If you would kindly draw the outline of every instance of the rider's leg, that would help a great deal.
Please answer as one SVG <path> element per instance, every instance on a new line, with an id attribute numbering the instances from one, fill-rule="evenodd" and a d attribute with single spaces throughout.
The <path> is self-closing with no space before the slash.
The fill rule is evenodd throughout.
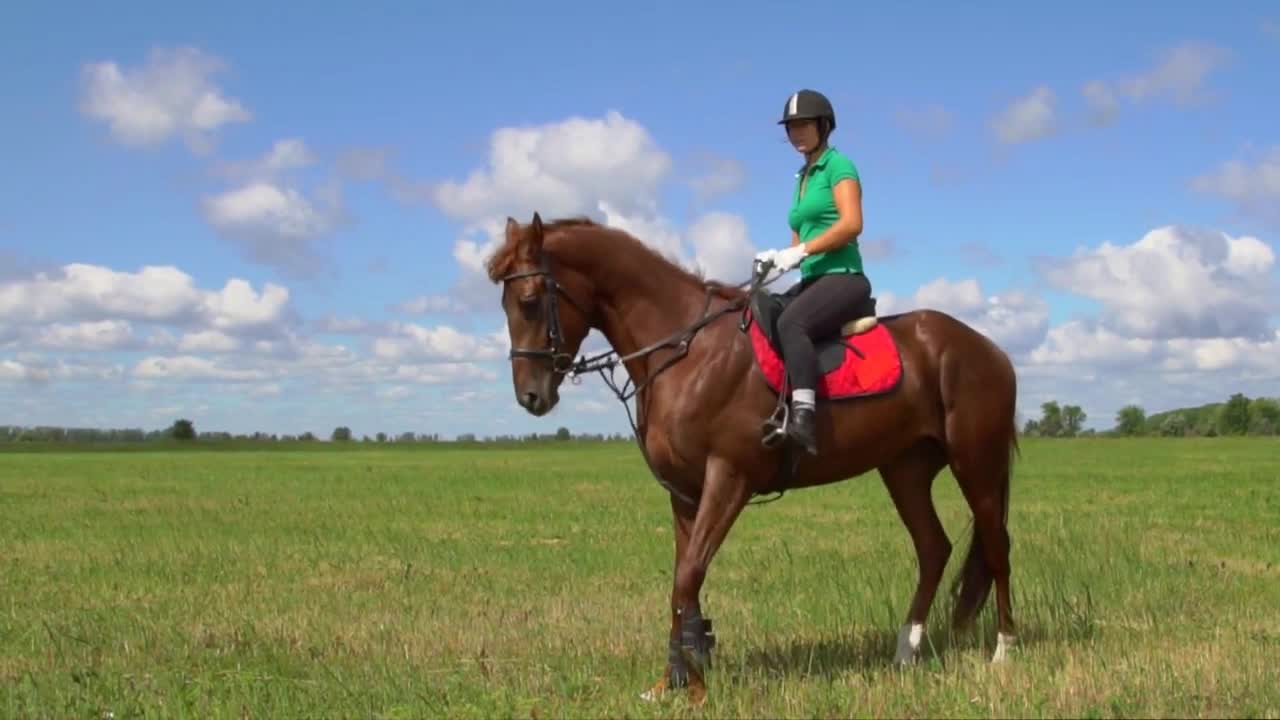
<path id="1" fill-rule="evenodd" d="M 815 389 L 819 381 L 815 342 L 837 336 L 843 323 L 849 319 L 854 308 L 871 294 L 870 282 L 863 274 L 834 273 L 817 277 L 789 304 L 777 321 L 784 359 L 793 389 L 791 397 L 793 406 L 792 434 L 812 453 L 816 452 L 816 439 L 814 431 L 813 410 L 816 403 Z"/>

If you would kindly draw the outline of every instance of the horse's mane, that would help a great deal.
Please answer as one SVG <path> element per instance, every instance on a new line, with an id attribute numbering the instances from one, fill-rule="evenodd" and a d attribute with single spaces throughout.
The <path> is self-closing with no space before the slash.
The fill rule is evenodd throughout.
<path id="1" fill-rule="evenodd" d="M 665 271 L 691 283 L 709 288 L 716 296 L 729 301 L 736 301 L 746 297 L 746 291 L 719 281 L 706 279 L 702 272 L 691 271 L 674 262 L 622 229 L 601 224 L 583 215 L 543 221 L 544 240 L 548 240 L 561 231 L 587 230 L 598 235 L 592 242 L 609 245 L 602 251 L 626 253 L 628 263 L 651 267 L 656 271 Z M 486 268 L 489 279 L 496 283 L 505 275 L 511 272 L 515 265 L 517 244 L 509 237 L 487 260 Z"/>

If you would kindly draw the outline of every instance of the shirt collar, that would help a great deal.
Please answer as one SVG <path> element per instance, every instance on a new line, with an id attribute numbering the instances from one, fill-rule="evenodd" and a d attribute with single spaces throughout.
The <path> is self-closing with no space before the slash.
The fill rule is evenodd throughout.
<path id="1" fill-rule="evenodd" d="M 837 151 L 835 147 L 829 145 L 820 157 L 813 163 L 812 168 L 815 171 L 823 168 L 826 164 L 832 154 Z M 796 177 L 801 177 L 804 173 L 806 168 L 803 163 L 798 169 L 796 173 Z"/>

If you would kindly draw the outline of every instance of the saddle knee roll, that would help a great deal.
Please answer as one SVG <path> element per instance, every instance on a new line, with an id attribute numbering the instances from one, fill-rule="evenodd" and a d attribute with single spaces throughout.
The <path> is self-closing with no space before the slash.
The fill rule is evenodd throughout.
<path id="1" fill-rule="evenodd" d="M 878 321 L 876 315 L 871 315 L 858 318 L 844 323 L 841 328 L 841 335 L 846 337 L 861 334 L 869 331 L 877 325 Z"/>

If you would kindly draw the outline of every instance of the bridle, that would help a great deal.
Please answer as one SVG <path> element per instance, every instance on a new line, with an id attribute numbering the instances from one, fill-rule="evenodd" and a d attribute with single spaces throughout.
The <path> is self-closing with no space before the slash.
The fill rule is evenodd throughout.
<path id="1" fill-rule="evenodd" d="M 559 312 L 558 299 L 561 294 L 587 318 L 587 314 L 583 307 L 572 298 L 555 279 L 546 263 L 546 255 L 541 255 L 539 268 L 531 270 L 511 273 L 499 279 L 505 284 L 510 281 L 529 277 L 544 276 L 548 291 L 543 294 L 544 308 L 547 314 L 548 335 L 549 347 L 541 349 L 511 347 L 509 358 L 513 360 L 518 357 L 543 358 L 550 361 L 554 373 L 561 374 L 568 374 L 574 369 L 575 363 L 572 354 L 563 351 L 564 340 Z"/>
<path id="2" fill-rule="evenodd" d="M 586 319 L 591 316 L 555 279 L 548 265 L 545 253 L 540 253 L 539 266 L 534 269 L 509 273 L 499 278 L 505 288 L 507 282 L 530 277 L 543 276 L 548 290 L 542 294 L 547 318 L 549 348 L 511 348 L 508 355 L 511 360 L 521 357 L 548 359 L 554 373 L 566 375 L 573 384 L 580 384 L 580 376 L 588 372 L 598 372 L 624 407 L 640 450 L 656 480 L 673 495 L 695 508 L 699 504 L 669 484 L 654 469 L 627 401 L 669 367 L 686 355 L 691 341 L 700 330 L 723 316 L 744 310 L 752 294 L 780 278 L 782 274 L 765 281 L 773 262 L 757 261 L 750 279 L 734 287 L 748 288 L 747 301 L 731 303 L 709 314 L 715 287 L 706 285 L 703 310 L 699 319 L 683 330 L 625 355 L 611 349 L 590 357 L 584 356 L 575 361 L 571 354 L 563 351 L 564 340 L 559 312 L 558 298 L 562 294 Z M 674 348 L 676 352 L 644 378 L 642 382 L 627 389 L 634 382 L 629 375 L 621 390 L 612 375 L 617 366 L 665 348 Z M 637 402 L 637 415 L 643 416 Z"/>

